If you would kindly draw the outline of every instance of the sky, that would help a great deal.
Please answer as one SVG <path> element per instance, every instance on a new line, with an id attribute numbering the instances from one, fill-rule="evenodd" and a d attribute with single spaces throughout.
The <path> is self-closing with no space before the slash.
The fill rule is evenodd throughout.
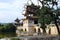
<path id="1" fill-rule="evenodd" d="M 0 0 L 0 23 L 3 23 L 14 22 L 14 20 L 18 17 L 20 19 L 24 18 L 23 17 L 22 13 L 23 11 L 24 5 L 26 1 L 25 0 L 21 1 L 23 0 Z"/>
<path id="2" fill-rule="evenodd" d="M 24 11 L 22 10 L 26 9 L 24 7 L 25 3 L 26 5 L 28 0 L 0 0 L 0 23 L 3 23 L 14 22 L 14 21 L 16 18 L 23 19 L 25 17 L 22 15 Z M 31 0 L 36 4 L 37 4 L 37 0 Z"/>
<path id="3" fill-rule="evenodd" d="M 11 23 L 12 21 L 13 23 L 16 18 L 23 19 L 25 17 L 21 14 L 23 14 L 23 10 L 26 9 L 24 7 L 25 3 L 26 5 L 28 0 L 0 0 L 0 23 L 6 23 L 10 22 Z M 35 2 L 36 4 L 36 0 L 32 0 Z"/>

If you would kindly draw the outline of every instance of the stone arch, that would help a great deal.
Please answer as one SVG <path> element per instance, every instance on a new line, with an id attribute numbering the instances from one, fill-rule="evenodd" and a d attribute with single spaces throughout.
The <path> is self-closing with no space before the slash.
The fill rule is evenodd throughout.
<path id="1" fill-rule="evenodd" d="M 28 31 L 26 29 L 25 27 L 25 31 Z"/>
<path id="2" fill-rule="evenodd" d="M 40 28 L 38 28 L 38 32 L 40 32 Z"/>
<path id="3" fill-rule="evenodd" d="M 36 28 L 34 28 L 34 32 L 36 32 Z"/>

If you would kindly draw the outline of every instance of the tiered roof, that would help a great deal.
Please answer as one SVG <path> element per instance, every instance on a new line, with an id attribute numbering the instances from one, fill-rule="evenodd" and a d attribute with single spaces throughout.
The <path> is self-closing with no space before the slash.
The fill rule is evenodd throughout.
<path id="1" fill-rule="evenodd" d="M 15 21 L 16 22 L 20 22 L 20 21 L 17 17 Z"/>
<path id="2" fill-rule="evenodd" d="M 27 5 L 25 14 L 24 15 L 24 16 L 28 16 L 30 14 L 35 14 L 35 11 L 41 7 L 36 5 L 35 5 L 32 3 L 31 5 Z"/>

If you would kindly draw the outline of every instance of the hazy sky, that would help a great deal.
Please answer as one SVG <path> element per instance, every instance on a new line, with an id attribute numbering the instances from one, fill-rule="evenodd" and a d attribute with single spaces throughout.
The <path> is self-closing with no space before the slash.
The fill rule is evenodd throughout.
<path id="1" fill-rule="evenodd" d="M 24 5 L 26 2 L 26 0 L 0 0 L 0 22 L 14 22 L 14 21 L 18 16 L 19 19 L 23 18 L 22 14 L 24 6 Z"/>
<path id="2" fill-rule="evenodd" d="M 14 21 L 18 16 L 19 19 L 23 18 L 22 14 L 25 2 L 27 2 L 25 0 L 21 1 L 23 0 L 0 0 L 0 22 L 14 22 Z"/>
<path id="3" fill-rule="evenodd" d="M 0 0 L 0 23 L 5 23 L 10 22 L 14 22 L 14 20 L 18 17 L 20 19 L 24 18 L 23 17 L 22 12 L 23 14 L 24 6 L 27 2 L 27 0 Z M 34 0 L 32 1 L 37 4 L 36 2 L 38 1 Z"/>
<path id="4" fill-rule="evenodd" d="M 9 22 L 14 22 L 14 20 L 18 17 L 20 19 L 24 18 L 23 17 L 22 12 L 23 14 L 24 6 L 27 2 L 29 0 L 0 0 L 0 24 L 2 21 L 2 23 L 6 22 L 4 23 Z M 36 4 L 36 0 L 32 0 L 35 2 Z"/>

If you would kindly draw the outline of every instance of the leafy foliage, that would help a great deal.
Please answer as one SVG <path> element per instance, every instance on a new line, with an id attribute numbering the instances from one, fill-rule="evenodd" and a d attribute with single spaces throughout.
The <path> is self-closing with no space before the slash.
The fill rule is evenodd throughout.
<path id="1" fill-rule="evenodd" d="M 2 33 L 6 32 L 4 33 L 15 32 L 16 31 L 16 27 L 11 23 L 6 23 L 8 24 L 4 24 L 4 26 L 1 26 L 0 24 L 0 32 L 4 32 Z"/>
<path id="2" fill-rule="evenodd" d="M 59 33 L 59 28 L 57 23 L 57 19 L 60 19 L 58 18 L 60 15 L 60 10 L 58 9 L 54 9 L 53 6 L 57 5 L 56 6 L 59 4 L 55 1 L 57 0 L 41 0 L 43 1 L 39 0 L 42 5 L 42 7 L 35 12 L 37 12 L 38 20 L 39 18 L 39 23 L 41 23 L 41 27 L 43 30 L 44 31 L 46 27 L 45 24 L 50 24 L 53 20 L 58 30 Z M 50 6 L 51 4 L 52 6 L 51 8 Z"/>

